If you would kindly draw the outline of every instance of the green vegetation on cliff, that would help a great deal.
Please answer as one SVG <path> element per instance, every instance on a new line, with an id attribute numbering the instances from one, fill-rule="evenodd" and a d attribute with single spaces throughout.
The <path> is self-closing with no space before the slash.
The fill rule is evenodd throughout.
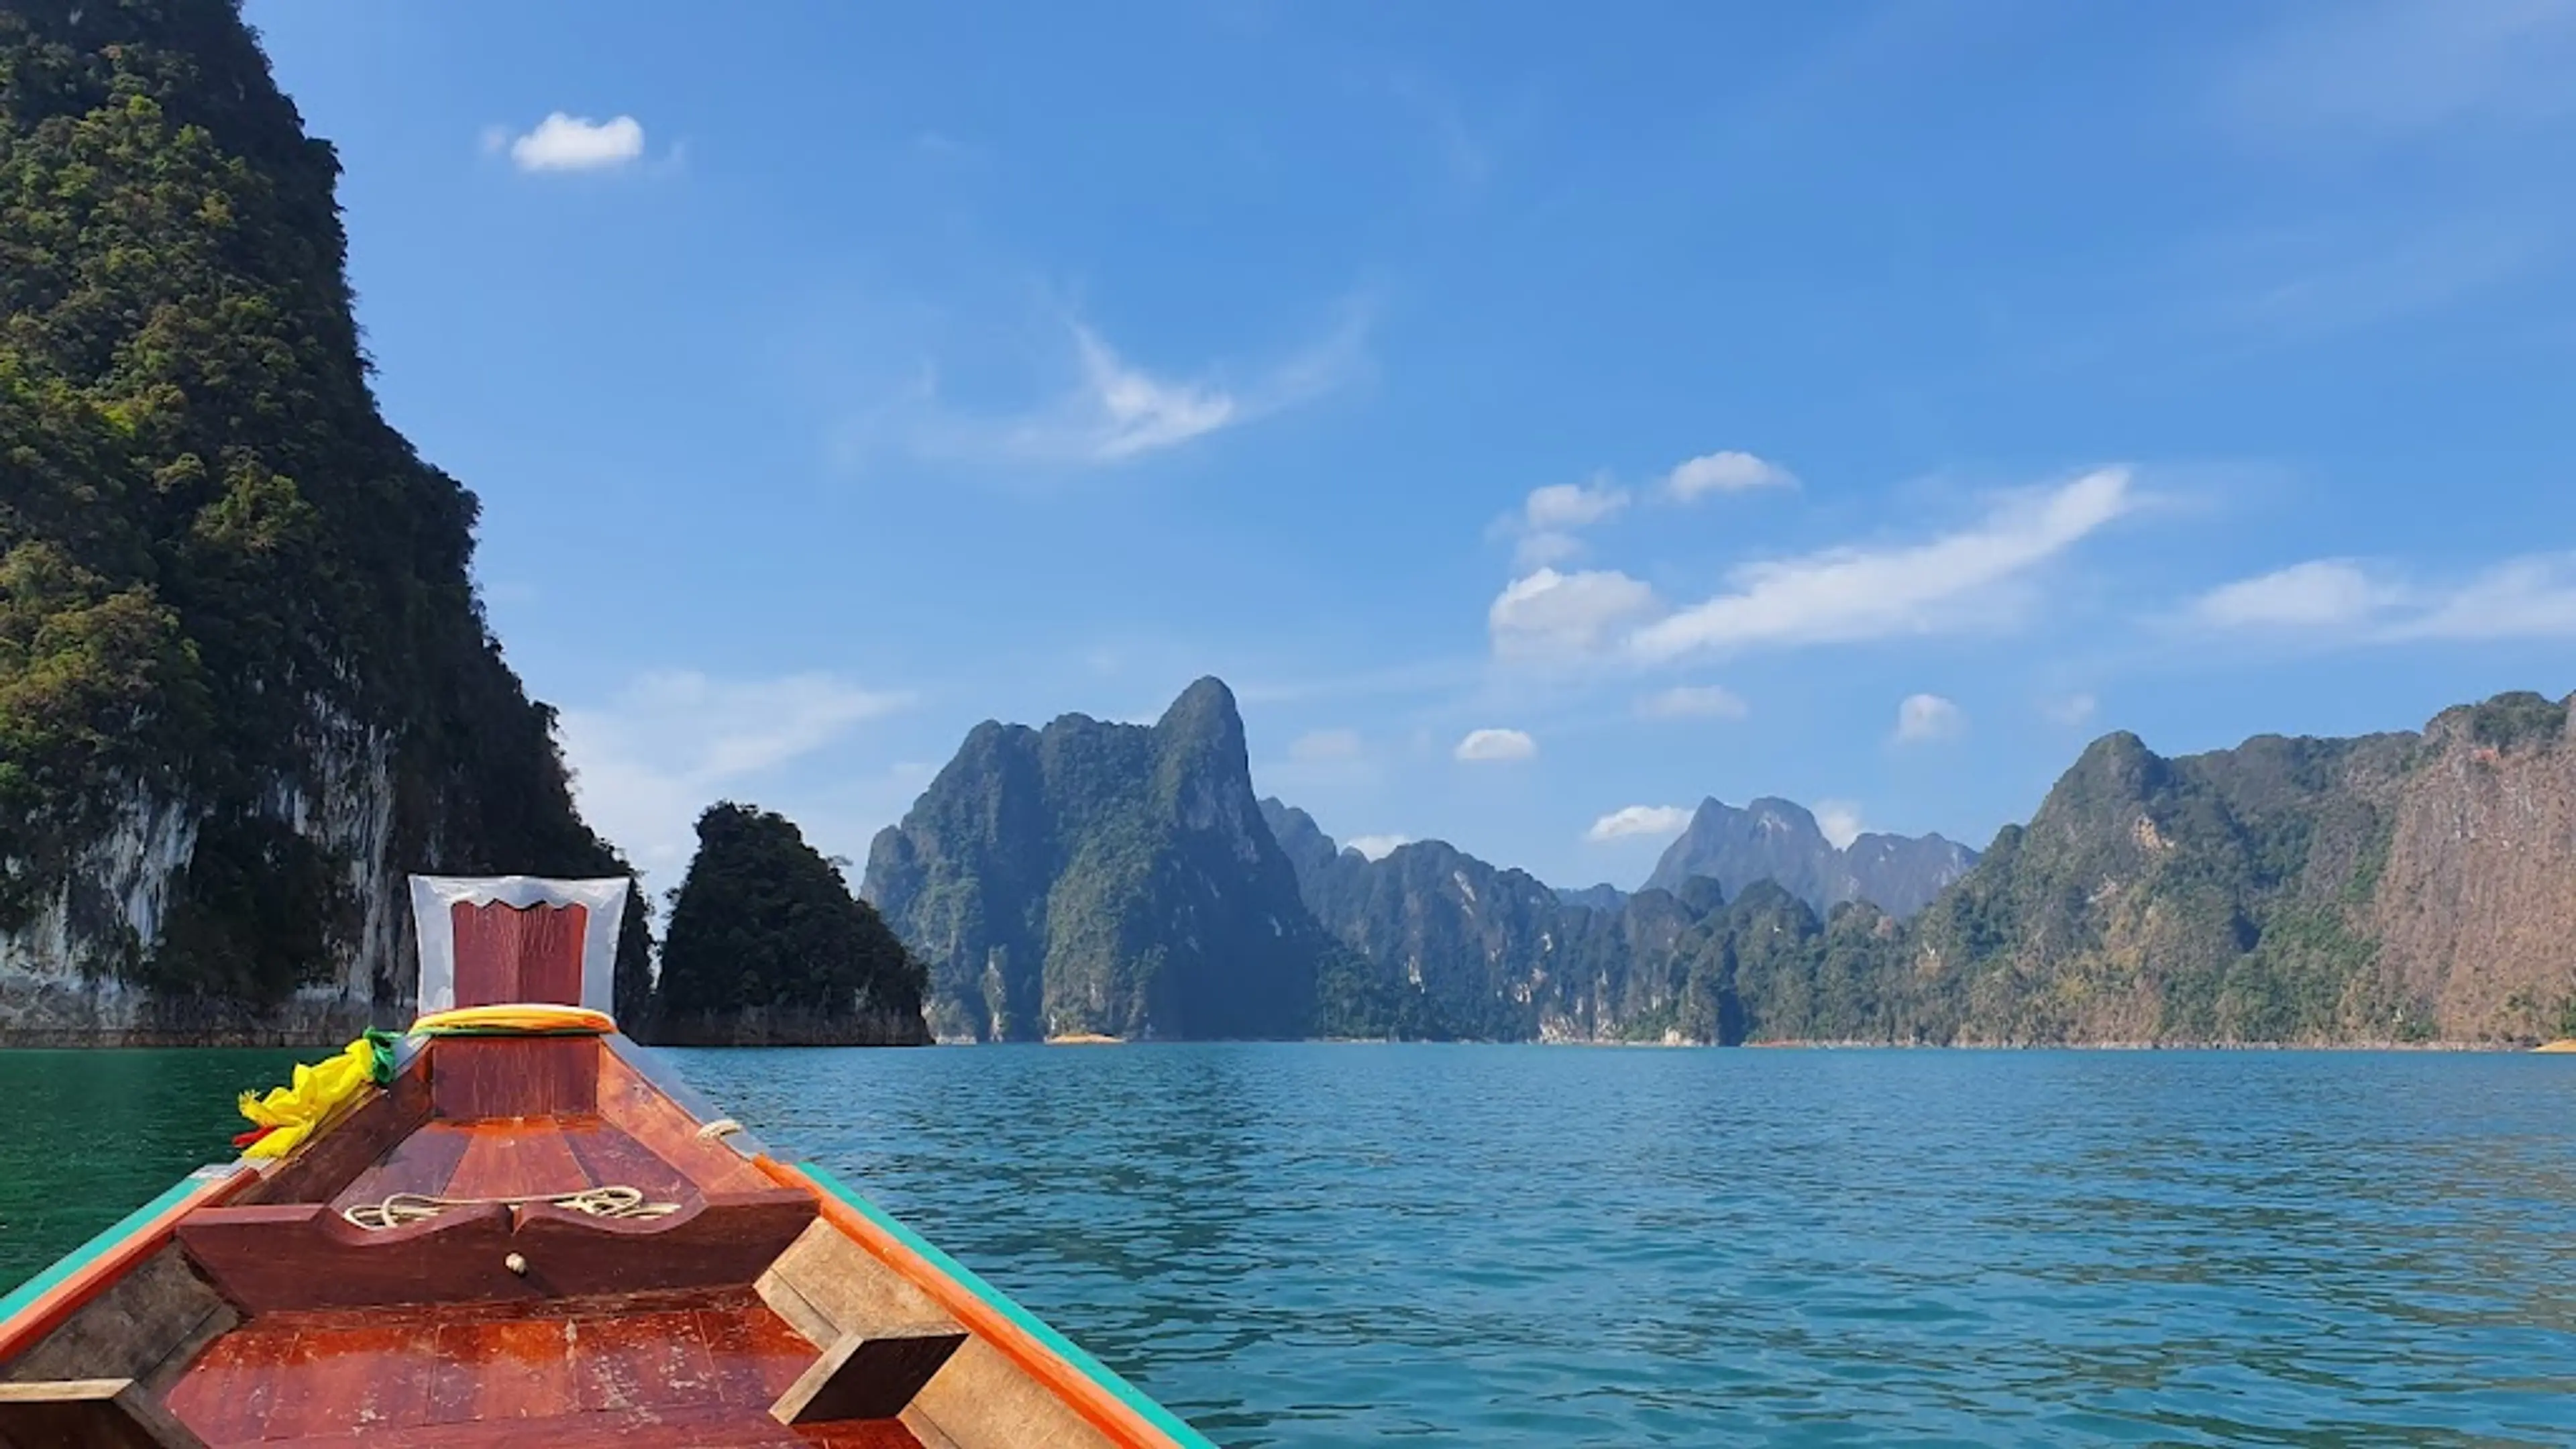
<path id="1" fill-rule="evenodd" d="M 980 724 L 903 819 L 873 842 L 864 892 L 931 967 L 931 1023 L 941 1038 L 1025 1040 L 1068 1034 L 1213 1038 L 1302 1037 L 1317 1029 L 1318 978 L 1336 970 L 1333 947 L 1300 903 L 1294 873 L 1264 824 L 1250 790 L 1241 721 L 1226 686 L 1210 678 L 1192 685 L 1151 728 L 1066 715 L 1041 730 Z"/>
<path id="2" fill-rule="evenodd" d="M 922 1041 L 926 970 L 867 903 L 853 897 L 838 867 L 811 847 L 794 824 L 776 813 L 720 802 L 703 813 L 696 826 L 699 845 L 671 911 L 648 1033 L 656 1037 L 695 1040 L 728 1034 L 715 1025 L 754 1017 L 770 1035 L 894 1042 Z"/>
<path id="3" fill-rule="evenodd" d="M 2097 740 L 2060 780 L 2029 825 L 2006 828 L 1983 857 L 1909 922 L 1860 900 L 1837 903 L 1823 916 L 1791 886 L 1757 877 L 1733 895 L 1701 874 L 1632 895 L 1562 892 L 1434 841 L 1407 844 L 1374 861 L 1338 847 L 1301 811 L 1263 800 L 1260 832 L 1230 831 L 1247 863 L 1276 852 L 1294 872 L 1299 903 L 1338 947 L 1314 959 L 1316 1034 L 1431 1038 L 1962 1043 L 2530 1040 L 2576 1019 L 2576 768 L 2568 705 L 2526 693 L 2445 712 L 2422 733 L 2334 740 L 2258 737 L 2234 749 L 2168 760 L 2126 733 Z M 1136 839 L 1141 782 L 1160 778 L 1152 733 L 1079 721 L 1044 735 L 981 728 L 900 831 L 882 839 L 870 874 L 909 906 L 898 927 L 951 955 L 942 1002 L 971 1015 L 974 993 L 1008 1011 L 1014 990 L 1039 991 L 1012 963 L 1046 959 L 1074 921 L 1087 983 L 1158 970 L 1173 949 L 1206 950 L 1212 907 L 1124 889 L 1102 842 Z M 1196 874 L 1201 890 L 1232 893 L 1234 915 L 1287 920 L 1264 865 Z M 1796 825 L 1783 801 L 1722 814 L 1703 846 L 1766 832 L 1765 809 Z M 1237 763 L 1205 776 L 1226 799 L 1250 789 Z M 1047 780 L 1070 777 L 1082 792 L 1049 797 Z M 1068 827 L 1084 832 L 1078 849 L 1049 843 Z M 992 922 L 1037 922 L 1018 936 Z"/>
<path id="4" fill-rule="evenodd" d="M 378 974 L 359 999 L 398 997 L 395 934 L 360 940 L 369 897 L 396 890 L 404 868 L 595 875 L 624 868 L 574 814 L 545 706 L 529 702 L 486 628 L 468 573 L 477 503 L 379 418 L 351 310 L 330 145 L 307 137 L 233 5 L 223 0 L 35 0 L 0 8 L 0 468 L 10 481 L 0 493 L 0 933 L 59 910 L 83 971 L 116 973 L 197 1008 L 257 1010 L 360 959 Z M 180 846 L 157 939 L 142 939 L 87 861 L 110 835 L 158 830 Z M 641 980 L 648 924 L 640 905 L 628 923 L 623 980 Z"/>

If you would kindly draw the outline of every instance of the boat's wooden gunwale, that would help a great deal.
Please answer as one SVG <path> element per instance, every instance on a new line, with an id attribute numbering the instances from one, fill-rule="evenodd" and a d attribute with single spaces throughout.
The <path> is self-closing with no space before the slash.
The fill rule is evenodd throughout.
<path id="1" fill-rule="evenodd" d="M 245 1161 L 201 1167 L 29 1280 L 0 1301 L 0 1366 L 35 1346 L 153 1252 L 172 1240 L 178 1221 L 196 1208 L 221 1204 L 259 1178 L 258 1170 Z"/>
<path id="2" fill-rule="evenodd" d="M 827 1222 L 913 1284 L 1113 1442 L 1135 1449 L 1216 1449 L 1212 1442 L 1010 1298 L 887 1214 L 825 1169 L 808 1164 L 790 1164 L 764 1155 L 754 1160 L 772 1179 L 813 1192 Z"/>

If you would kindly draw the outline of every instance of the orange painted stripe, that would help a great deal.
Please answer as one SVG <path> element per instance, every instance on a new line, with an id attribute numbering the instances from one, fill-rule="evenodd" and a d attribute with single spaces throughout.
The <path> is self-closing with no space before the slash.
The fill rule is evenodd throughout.
<path id="1" fill-rule="evenodd" d="M 35 1344 L 110 1287 L 128 1271 L 171 1239 L 178 1221 L 196 1208 L 220 1203 L 260 1177 L 258 1169 L 237 1162 L 226 1175 L 205 1179 L 199 1187 L 132 1230 L 122 1239 L 29 1302 L 0 1325 L 0 1362 L 5 1362 Z"/>
<path id="2" fill-rule="evenodd" d="M 798 1170 L 764 1155 L 753 1160 L 774 1181 L 813 1194 L 826 1221 L 927 1293 L 967 1329 L 996 1348 L 1099 1431 L 1127 1449 L 1178 1449 L 1171 1438 L 1083 1371 L 1069 1363 L 990 1304 Z"/>

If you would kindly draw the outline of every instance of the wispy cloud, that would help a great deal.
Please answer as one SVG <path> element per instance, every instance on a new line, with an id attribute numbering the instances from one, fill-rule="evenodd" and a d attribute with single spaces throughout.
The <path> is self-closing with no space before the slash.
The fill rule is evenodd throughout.
<path id="1" fill-rule="evenodd" d="M 1673 837 L 1689 826 L 1693 812 L 1685 807 L 1632 805 L 1611 812 L 1596 819 L 1585 832 L 1585 839 L 1596 844 L 1634 837 Z"/>
<path id="2" fill-rule="evenodd" d="M 1798 480 L 1789 470 L 1750 453 L 1738 451 L 1720 451 L 1692 458 L 1672 468 L 1663 481 L 1664 492 L 1677 501 L 1690 502 L 1708 494 L 1795 487 Z"/>
<path id="3" fill-rule="evenodd" d="M 2576 70 L 2576 0 L 2350 0 L 2339 4 L 2293 8 L 2291 21 L 2268 32 L 2220 71 L 2215 96 L 2221 117 L 2256 137 L 2325 136 L 2378 142 L 2476 122 L 2515 124 L 2558 118 L 2576 111 L 2576 92 L 2566 81 Z"/>
<path id="4" fill-rule="evenodd" d="M 1942 696 L 1926 693 L 1915 693 L 1900 701 L 1893 738 L 1901 744 L 1954 738 L 1965 729 L 1965 714 L 1954 701 Z"/>
<path id="5" fill-rule="evenodd" d="M 1656 662 L 1735 648 L 1853 641 L 1954 630 L 2017 615 L 2021 600 L 2005 590 L 2015 582 L 2135 507 L 2127 470 L 2107 467 L 2050 490 L 2011 498 L 1974 527 L 1917 545 L 1873 548 L 1845 547 L 1796 558 L 1748 564 L 1732 574 L 1733 590 L 1648 625 L 1627 638 L 1626 649 L 1641 661 Z"/>
<path id="6" fill-rule="evenodd" d="M 486 130 L 485 149 L 506 149 L 514 165 L 524 173 L 615 169 L 630 164 L 642 157 L 646 141 L 642 125 L 631 115 L 619 115 L 603 122 L 558 111 L 549 115 L 529 131 L 513 138 L 502 128 Z"/>
<path id="7" fill-rule="evenodd" d="M 1480 728 L 1471 731 L 1460 740 L 1452 752 L 1457 760 L 1468 762 L 1502 762 L 1528 760 L 1538 753 L 1537 743 L 1531 735 L 1520 730 L 1505 728 Z"/>
<path id="8" fill-rule="evenodd" d="M 1367 369 L 1368 310 L 1354 303 L 1325 338 L 1269 366 L 1244 383 L 1229 382 L 1216 369 L 1189 376 L 1156 371 L 1120 353 L 1094 328 L 1079 322 L 1068 324 L 1069 379 L 1057 395 L 1026 411 L 991 413 L 952 407 L 944 397 L 938 369 L 925 366 L 899 394 L 872 409 L 861 430 L 870 434 L 893 430 L 915 454 L 937 460 L 1052 468 L 1099 468 L 1125 464 L 1270 417 L 1320 398 L 1358 379 Z"/>
<path id="9" fill-rule="evenodd" d="M 2317 229 L 2248 238 L 2223 263 L 2249 275 L 2244 282 L 2230 285 L 2210 311 L 2210 320 L 2219 327 L 2270 344 L 2307 341 L 2436 312 L 2516 281 L 2550 256 L 2554 239 L 2543 227 L 2493 216 L 2411 220 L 2402 230 L 2379 226 Z"/>
<path id="10" fill-rule="evenodd" d="M 2193 617 L 2202 624 L 2223 629 L 2276 628 L 2324 628 L 2358 625 L 2397 601 L 2398 590 L 2374 578 L 2353 560 L 2330 559 L 2304 562 L 2266 574 L 2225 584 L 2200 596 L 2192 606 Z"/>
<path id="11" fill-rule="evenodd" d="M 686 862 L 696 815 L 725 792 L 771 779 L 774 770 L 841 739 L 854 726 L 909 706 L 909 692 L 867 689 L 827 674 L 809 673 L 769 679 L 719 679 L 694 671 L 660 671 L 639 676 L 603 704 L 562 710 L 557 723 L 584 819 L 649 869 L 670 869 Z"/>
<path id="12" fill-rule="evenodd" d="M 1520 509 L 1497 520 L 1490 533 L 1516 539 L 1515 568 L 1526 569 L 1550 566 L 1580 556 L 1585 546 L 1577 531 L 1620 513 L 1630 503 L 1630 495 L 1603 475 L 1583 484 L 1552 484 L 1530 491 Z"/>
<path id="13" fill-rule="evenodd" d="M 2217 587 L 2193 600 L 2185 612 L 2189 621 L 2206 629 L 2343 643 L 2395 644 L 2413 642 L 2576 638 L 2576 553 L 2525 556 L 2500 562 L 2458 582 L 2425 584 L 2388 567 L 2349 559 L 2313 560 Z"/>

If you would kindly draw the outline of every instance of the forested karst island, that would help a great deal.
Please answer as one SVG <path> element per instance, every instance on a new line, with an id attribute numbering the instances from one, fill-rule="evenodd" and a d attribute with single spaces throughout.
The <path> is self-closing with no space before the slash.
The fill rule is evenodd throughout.
<path id="1" fill-rule="evenodd" d="M 488 628 L 471 577 L 475 497 L 423 459 L 379 416 L 352 311 L 331 146 L 307 135 L 233 3 L 39 3 L 0 7 L 0 698 L 0 1042 L 341 1042 L 362 1026 L 406 1020 L 417 981 L 401 878 L 408 872 L 616 875 L 628 867 L 575 813 L 548 706 L 529 699 Z M 620 940 L 618 1010 L 632 1021 L 651 1015 L 647 903 L 635 892 Z M 873 1001 L 864 1036 L 917 1036 L 899 992 Z M 718 1031 L 694 996 L 693 1031 Z"/>
<path id="2" fill-rule="evenodd" d="M 2576 730 L 2569 700 L 2514 693 L 2444 712 L 2421 731 L 2343 740 L 2258 737 L 2234 749 L 2168 760 L 2125 732 L 2096 740 L 2058 782 L 2028 825 L 2007 827 L 1981 857 L 1939 840 L 1886 838 L 1875 860 L 1914 858 L 1949 877 L 1910 918 L 1852 896 L 1852 876 L 1803 810 L 1780 801 L 1708 807 L 1641 892 L 1560 891 L 1432 840 L 1399 846 L 1375 861 L 1335 845 L 1302 810 L 1255 797 L 1231 693 L 1202 679 L 1152 728 L 1067 716 L 1040 730 L 985 724 L 873 851 L 864 892 L 931 965 L 931 1023 L 947 1039 L 1337 1035 L 1573 1041 L 1986 1043 L 2517 1043 L 2576 1029 Z M 1673 868 L 1715 843 L 1742 886 Z"/>

